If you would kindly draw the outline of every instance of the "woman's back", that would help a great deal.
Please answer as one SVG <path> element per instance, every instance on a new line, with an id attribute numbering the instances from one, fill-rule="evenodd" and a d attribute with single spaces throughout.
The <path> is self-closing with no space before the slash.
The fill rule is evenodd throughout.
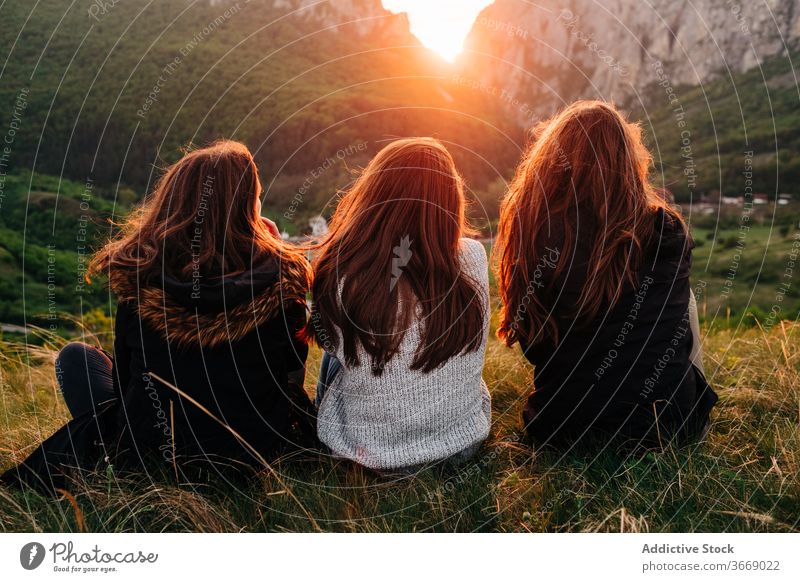
<path id="1" fill-rule="evenodd" d="M 411 138 L 391 142 L 374 157 L 340 202 L 314 262 L 313 307 L 309 328 L 317 342 L 337 359 L 323 358 L 317 397 L 320 402 L 319 437 L 334 453 L 376 469 L 398 469 L 442 459 L 475 447 L 489 434 L 489 394 L 481 380 L 488 321 L 488 272 L 486 254 L 480 242 L 464 238 L 470 231 L 466 217 L 464 185 L 453 158 L 443 144 L 431 138 Z"/>
<path id="2" fill-rule="evenodd" d="M 690 434 L 700 430 L 714 401 L 701 373 L 692 366 L 690 355 L 693 343 L 689 312 L 691 252 L 693 243 L 682 225 L 659 209 L 654 232 L 635 277 L 636 284 L 625 282 L 619 298 L 612 307 L 601 309 L 597 317 L 588 321 L 575 315 L 586 278 L 588 251 L 583 244 L 577 246 L 569 268 L 554 285 L 552 313 L 557 322 L 558 345 L 542 343 L 525 350 L 525 355 L 535 366 L 535 389 L 528 400 L 524 416 L 529 431 L 538 442 L 572 441 L 597 431 L 624 439 L 632 439 L 650 444 L 669 440 L 682 426 Z"/>
<path id="3" fill-rule="evenodd" d="M 21 465 L 1 478 L 52 490 L 63 485 L 67 473 L 75 468 L 93 469 L 105 462 L 127 470 L 153 469 L 184 480 L 203 476 L 224 466 L 257 467 L 288 445 L 316 442 L 312 427 L 315 412 L 302 388 L 308 346 L 298 337 L 306 322 L 306 296 L 310 283 L 311 268 L 301 250 L 285 245 L 261 216 L 261 185 L 253 156 L 243 144 L 223 140 L 188 153 L 166 171 L 140 207 L 130 215 L 114 237 L 95 253 L 88 270 L 91 274 L 108 276 L 109 288 L 118 301 L 113 355 L 77 341 L 65 346 L 56 363 L 57 377 L 73 419 L 40 445 Z"/>
<path id="4" fill-rule="evenodd" d="M 458 260 L 465 275 L 474 282 L 484 314 L 482 329 L 483 338 L 478 350 L 460 353 L 447 360 L 434 370 L 426 372 L 411 367 L 420 346 L 423 323 L 417 302 L 406 302 L 405 306 L 415 311 L 395 354 L 384 366 L 380 375 L 375 375 L 364 347 L 358 346 L 358 365 L 345 365 L 325 394 L 318 416 L 319 437 L 336 455 L 353 459 L 368 467 L 376 469 L 402 468 L 446 458 L 480 443 L 488 436 L 491 417 L 490 396 L 481 376 L 488 330 L 488 262 L 483 245 L 475 240 L 461 239 Z M 334 355 L 343 363 L 346 359 L 342 348 L 337 348 Z"/>
<path id="5" fill-rule="evenodd" d="M 596 101 L 575 102 L 535 129 L 535 140 L 526 152 L 502 206 L 497 245 L 498 285 L 502 304 L 497 335 L 510 346 L 519 341 L 527 358 L 536 366 L 534 388 L 523 415 L 528 430 L 536 441 L 573 443 L 584 436 L 601 434 L 602 441 L 615 437 L 647 445 L 663 445 L 674 437 L 700 434 L 716 398 L 692 360 L 696 314 L 691 311 L 690 269 L 692 243 L 682 217 L 650 181 L 652 158 L 643 141 L 640 125 L 628 121 L 613 105 Z"/>
<path id="6" fill-rule="evenodd" d="M 258 464 L 253 452 L 218 421 L 222 421 L 265 458 L 275 453 L 290 436 L 292 421 L 306 411 L 295 410 L 286 395 L 297 388 L 290 386 L 289 374 L 304 367 L 308 346 L 296 338 L 305 323 L 305 273 L 295 272 L 285 263 L 281 273 L 275 259 L 266 259 L 252 270 L 234 276 L 198 284 L 165 277 L 161 283 L 126 293 L 122 289 L 116 324 L 115 371 L 122 397 L 117 422 L 122 435 L 121 448 L 130 452 L 147 449 L 185 456 L 219 456 Z M 160 380 L 165 380 L 185 394 L 186 398 Z"/>

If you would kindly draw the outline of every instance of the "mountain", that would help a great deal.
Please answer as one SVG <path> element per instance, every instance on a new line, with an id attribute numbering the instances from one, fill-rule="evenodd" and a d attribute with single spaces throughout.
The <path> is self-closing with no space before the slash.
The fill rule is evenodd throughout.
<path id="1" fill-rule="evenodd" d="M 577 98 L 599 98 L 624 103 L 641 101 L 641 94 L 647 87 L 661 83 L 665 86 L 701 85 L 711 80 L 750 69 L 773 57 L 784 56 L 797 47 L 800 36 L 800 0 L 763 0 L 748 3 L 731 0 L 543 0 L 528 2 L 517 0 L 497 0 L 481 13 L 467 39 L 461 65 L 465 74 L 485 86 L 499 88 L 538 114 L 544 115 Z M 524 112 L 518 118 L 525 122 Z"/>
<path id="2" fill-rule="evenodd" d="M 337 0 L 330 2 L 299 0 L 161 0 L 152 3 L 45 0 L 35 3 L 6 3 L 1 6 L 0 50 L 9 57 L 0 75 L 0 97 L 12 104 L 22 94 L 25 106 L 9 166 L 110 186 L 120 183 L 143 193 L 150 187 L 159 168 L 180 156 L 182 146 L 225 137 L 244 141 L 253 149 L 267 187 L 267 203 L 290 231 L 304 228 L 310 215 L 328 211 L 338 188 L 347 183 L 352 169 L 364 164 L 390 138 L 431 134 L 449 142 L 472 187 L 481 192 L 511 170 L 524 134 L 491 99 L 457 83 L 448 65 L 410 34 L 406 16 L 386 11 L 379 0 Z"/>
<path id="3" fill-rule="evenodd" d="M 732 84 L 741 72 L 768 62 L 784 76 L 771 80 L 774 90 L 792 90 L 791 52 L 798 38 L 799 0 L 772 0 L 740 5 L 730 1 L 540 0 L 498 0 L 482 11 L 467 40 L 467 53 L 454 68 L 430 52 L 410 33 L 407 16 L 386 11 L 379 0 L 161 0 L 151 3 L 45 0 L 35 3 L 4 3 L 1 8 L 0 48 L 8 57 L 0 73 L 0 95 L 6 103 L 24 102 L 14 146 L 5 165 L 97 184 L 116 196 L 119 183 L 142 194 L 150 188 L 159 168 L 177 158 L 183 146 L 224 137 L 242 140 L 253 149 L 267 185 L 267 205 L 289 231 L 302 230 L 313 213 L 329 212 L 336 190 L 390 138 L 431 134 L 449 143 L 470 185 L 477 219 L 494 218 L 504 179 L 509 179 L 531 124 L 578 97 L 602 97 L 617 101 L 646 124 L 655 146 L 655 129 L 669 136 L 673 103 L 689 105 L 691 88 L 722 82 L 721 97 L 732 108 L 756 95 L 755 118 L 715 117 L 710 106 L 694 102 L 688 124 L 728 136 L 721 154 L 727 157 L 749 145 L 743 127 L 764 124 L 764 81 L 755 77 L 745 87 Z M 692 188 L 682 187 L 680 148 L 667 147 L 661 153 L 667 186 L 677 185 L 677 197 L 688 200 Z M 771 113 L 779 134 L 794 105 L 786 96 Z M 698 179 L 696 190 L 724 190 L 730 184 Z M 697 160 L 716 154 L 698 142 Z M 759 147 L 767 148 L 770 135 L 757 136 Z M 12 123 L 15 108 L 10 108 L 3 123 Z M 764 180 L 764 190 L 778 188 L 774 181 Z M 700 168 L 704 177 L 713 176 L 713 167 Z M 668 120 L 659 130 L 653 119 Z"/>
<path id="4" fill-rule="evenodd" d="M 90 252 L 109 231 L 108 219 L 119 219 L 149 190 L 161 167 L 181 156 L 183 146 L 224 137 L 245 141 L 254 152 L 265 184 L 267 213 L 292 234 L 306 230 L 310 216 L 332 212 L 338 191 L 389 139 L 430 134 L 447 142 L 468 184 L 472 217 L 485 228 L 497 218 L 499 202 L 534 123 L 577 97 L 612 98 L 643 126 L 655 157 L 654 180 L 682 203 L 722 195 L 800 193 L 800 97 L 794 63 L 798 61 L 798 1 L 772 0 L 739 6 L 735 1 L 599 0 L 497 0 L 477 18 L 461 61 L 452 66 L 424 47 L 410 32 L 407 16 L 386 11 L 379 0 L 165 0 L 152 1 L 42 0 L 0 3 L 0 50 L 6 57 L 0 68 L 0 97 L 6 105 L 0 121 L 0 322 L 52 324 L 53 311 L 82 314 L 109 304 L 101 286 L 82 286 L 80 277 Z M 739 216 L 704 216 L 713 225 L 738 228 Z M 773 222 L 788 227 L 798 220 L 782 208 Z"/>
<path id="5" fill-rule="evenodd" d="M 161 168 L 180 156 L 184 146 L 225 137 L 248 143 L 260 167 L 266 191 L 266 212 L 291 234 L 304 231 L 311 216 L 332 212 L 338 190 L 391 138 L 430 134 L 447 142 L 470 184 L 473 216 L 485 223 L 496 214 L 502 181 L 512 170 L 525 134 L 491 99 L 457 83 L 449 66 L 410 35 L 407 18 L 384 10 L 380 0 L 347 0 L 311 3 L 300 0 L 160 0 L 153 2 L 100 2 L 93 0 L 44 0 L 34 3 L 0 2 L 0 51 L 7 58 L 0 68 L 0 97 L 7 106 L 0 115 L 4 144 L 0 152 L 0 320 L 4 323 L 37 323 L 54 330 L 71 326 L 58 314 L 96 314 L 110 302 L 101 285 L 84 286 L 81 279 L 90 253 L 109 232 L 109 219 L 118 220 L 150 189 Z"/>
<path id="6" fill-rule="evenodd" d="M 504 103 L 507 115 L 526 128 L 578 98 L 613 100 L 642 124 L 655 159 L 654 180 L 683 203 L 721 195 L 733 197 L 762 193 L 773 199 L 781 193 L 800 194 L 800 164 L 795 153 L 800 149 L 800 93 L 795 70 L 800 36 L 800 0 L 762 0 L 745 4 L 730 0 L 583 0 L 526 2 L 518 0 L 497 0 L 480 14 L 466 42 L 466 51 L 458 65 L 466 82 Z"/>
<path id="7" fill-rule="evenodd" d="M 272 4 L 276 9 L 287 11 L 308 22 L 325 27 L 333 27 L 360 37 L 377 36 L 384 42 L 406 43 L 412 45 L 420 45 L 419 41 L 411 35 L 408 18 L 405 13 L 396 14 L 385 9 L 380 1 L 372 0 L 339 0 L 328 2 L 320 2 L 320 0 L 273 0 Z M 225 0 L 212 0 L 213 5 L 226 5 Z M 344 22 L 350 27 L 348 31 L 343 30 Z"/>

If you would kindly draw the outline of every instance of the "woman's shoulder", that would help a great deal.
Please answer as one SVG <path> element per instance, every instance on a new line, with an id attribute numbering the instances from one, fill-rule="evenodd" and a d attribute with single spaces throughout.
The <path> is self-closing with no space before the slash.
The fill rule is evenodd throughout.
<path id="1" fill-rule="evenodd" d="M 460 238 L 460 251 L 462 259 L 468 264 L 479 265 L 487 265 L 488 263 L 487 253 L 483 243 L 477 240 L 469 238 Z"/>
<path id="2" fill-rule="evenodd" d="M 482 288 L 488 288 L 488 261 L 486 249 L 480 241 L 463 237 L 460 241 L 460 267 L 466 275 Z"/>
<path id="3" fill-rule="evenodd" d="M 658 207 L 653 225 L 653 239 L 656 247 L 659 247 L 663 251 L 673 251 L 677 254 L 683 254 L 689 251 L 694 247 L 694 243 L 689 231 L 688 227 L 681 216 L 674 211 Z"/>

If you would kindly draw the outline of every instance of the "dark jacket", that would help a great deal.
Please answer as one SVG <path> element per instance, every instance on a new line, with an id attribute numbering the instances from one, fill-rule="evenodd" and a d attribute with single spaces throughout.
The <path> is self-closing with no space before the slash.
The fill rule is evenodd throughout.
<path id="1" fill-rule="evenodd" d="M 132 469 L 152 468 L 186 472 L 181 478 L 186 478 L 191 468 L 231 466 L 256 468 L 288 447 L 312 442 L 315 424 L 313 407 L 301 387 L 290 383 L 290 374 L 304 368 L 309 347 L 296 336 L 306 322 L 307 282 L 304 265 L 280 264 L 270 259 L 250 272 L 220 280 L 185 282 L 169 279 L 137 289 L 118 285 L 113 289 L 119 300 L 116 318 L 113 375 L 117 399 L 97 412 L 78 417 L 51 437 L 20 466 L 22 473 L 13 468 L 4 480 L 12 473 L 26 481 L 59 485 L 64 467 L 93 468 L 105 455 L 114 466 Z"/>
<path id="2" fill-rule="evenodd" d="M 590 251 L 585 241 L 578 242 L 570 267 L 550 288 L 558 330 L 557 345 L 547 339 L 525 350 L 525 357 L 535 365 L 534 388 L 522 415 L 529 434 L 536 442 L 566 445 L 585 438 L 606 442 L 612 438 L 634 445 L 659 446 L 675 438 L 691 438 L 702 431 L 717 397 L 701 373 L 690 361 L 693 337 L 689 321 L 691 250 L 694 244 L 683 225 L 660 210 L 653 235 L 636 276 L 637 285 L 626 283 L 618 302 L 611 308 L 602 309 L 593 322 L 577 314 L 578 299 L 585 281 Z"/>

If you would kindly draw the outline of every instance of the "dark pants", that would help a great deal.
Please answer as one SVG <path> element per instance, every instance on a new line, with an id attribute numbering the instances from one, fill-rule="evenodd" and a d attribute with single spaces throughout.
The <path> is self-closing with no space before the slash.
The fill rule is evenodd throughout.
<path id="1" fill-rule="evenodd" d="M 102 350 L 80 342 L 72 342 L 64 347 L 59 353 L 55 363 L 56 377 L 66 404 L 73 418 L 76 418 L 87 412 L 96 410 L 98 406 L 115 398 L 112 372 L 113 364 L 111 358 Z"/>
<path id="2" fill-rule="evenodd" d="M 116 439 L 116 429 L 114 403 L 116 396 L 113 385 L 112 374 L 113 365 L 110 357 L 101 350 L 80 342 L 67 344 L 60 352 L 55 363 L 56 376 L 63 396 L 73 419 L 38 446 L 26 460 L 0 475 L 0 484 L 31 487 L 44 493 L 51 493 L 59 488 L 63 489 L 72 484 L 66 475 L 75 468 L 91 470 L 110 454 L 106 445 Z"/>
<path id="3" fill-rule="evenodd" d="M 336 357 L 331 355 L 327 351 L 324 352 L 320 367 L 316 392 L 315 403 L 318 409 L 321 404 L 325 392 L 332 384 L 336 377 L 342 369 L 342 364 Z"/>

